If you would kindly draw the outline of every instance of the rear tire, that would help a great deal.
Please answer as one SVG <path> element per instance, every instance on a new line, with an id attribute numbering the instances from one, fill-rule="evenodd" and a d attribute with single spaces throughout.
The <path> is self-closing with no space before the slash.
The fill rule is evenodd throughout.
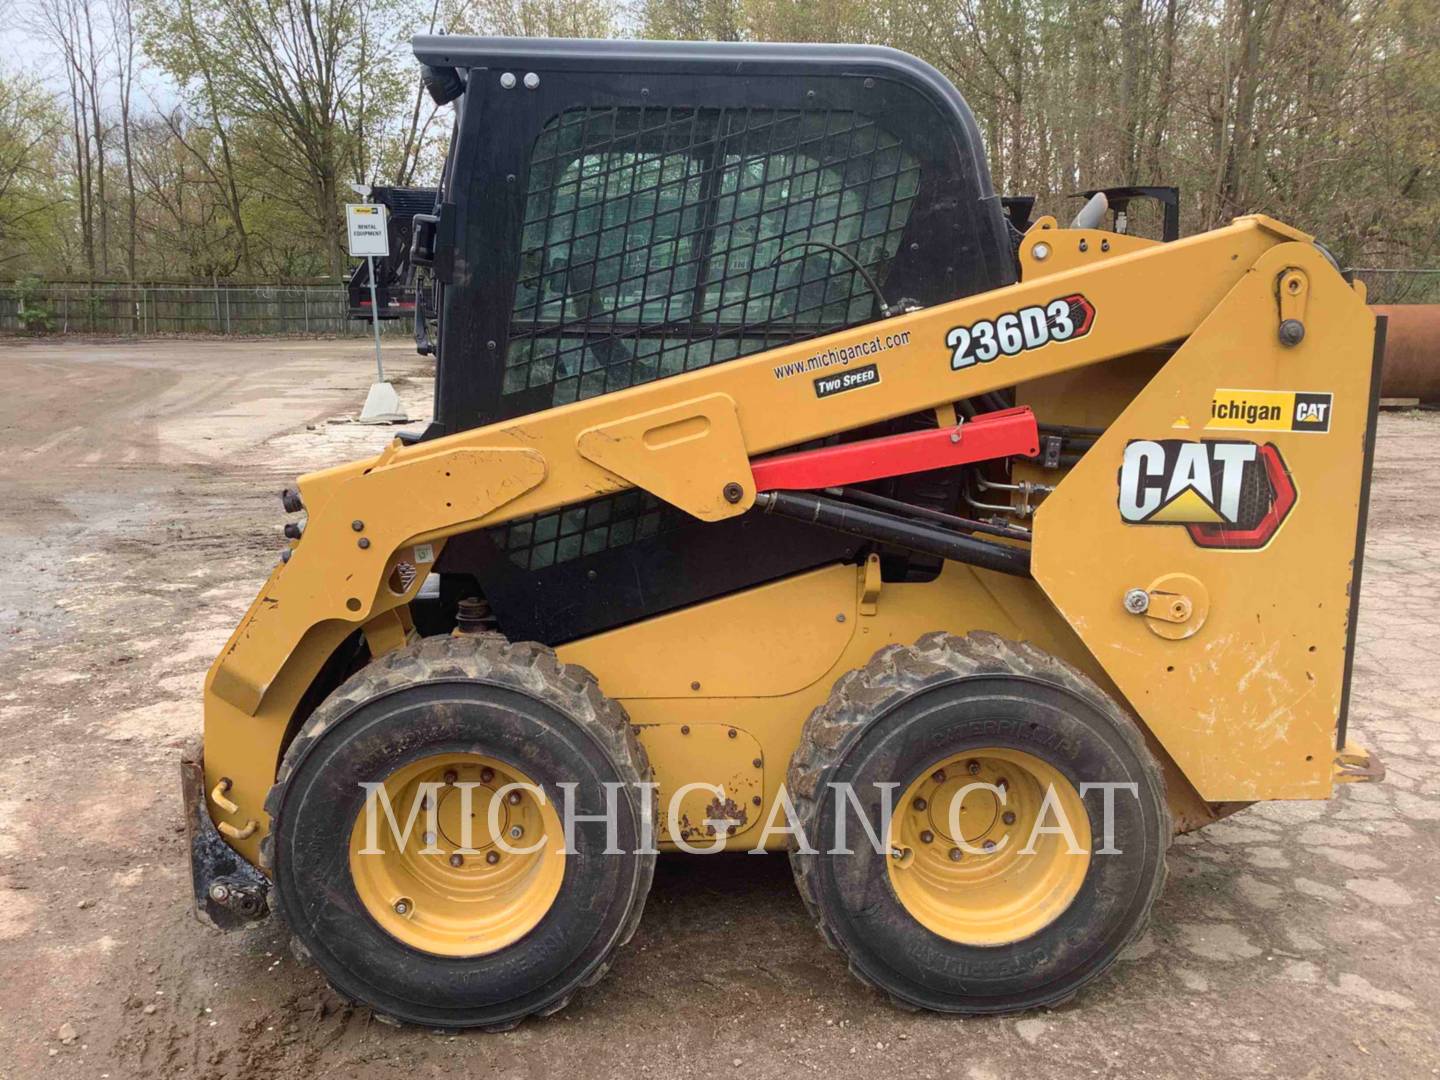
<path id="1" fill-rule="evenodd" d="M 1106 970 L 1142 931 L 1163 884 L 1171 831 L 1162 775 L 1134 720 L 1082 673 L 1040 650 L 981 632 L 963 638 L 937 632 L 908 647 L 890 646 L 836 683 L 828 702 L 811 714 L 790 767 L 788 787 L 813 854 L 805 854 L 792 840 L 791 863 L 799 890 L 824 939 L 847 958 L 852 972 L 905 1007 L 965 1014 L 1004 1013 L 1060 1004 Z M 961 820 L 964 851 L 939 820 L 912 821 L 935 801 L 949 766 L 951 787 L 956 773 L 1005 788 L 1008 797 Z M 1015 858 L 1031 836 L 1034 821 L 1056 825 L 1054 809 L 1025 818 L 1027 802 L 1032 812 L 1046 787 L 1075 812 L 1074 832 L 1087 856 L 1053 851 L 1063 840 L 1047 833 L 1034 843 L 1037 856 Z M 855 809 L 830 784 L 851 784 L 871 828 L 880 835 L 880 784 L 890 783 L 894 817 L 880 853 L 862 833 Z M 1135 793 L 1114 789 L 1113 854 L 1104 854 L 1104 790 L 1080 794 L 1082 783 L 1135 784 Z M 838 804 L 846 806 L 849 855 L 833 852 Z M 983 788 L 970 798 L 993 799 Z"/>
<path id="2" fill-rule="evenodd" d="M 273 877 L 272 901 L 300 946 L 342 996 L 369 1004 L 383 1018 L 437 1028 L 508 1029 L 527 1016 L 562 1009 L 577 989 L 596 982 L 637 927 L 654 870 L 654 854 L 634 854 L 646 844 L 638 784 L 650 781 L 649 764 L 621 706 L 601 693 L 593 676 L 536 644 L 513 644 L 489 635 L 430 638 L 383 656 L 349 679 L 321 704 L 292 741 L 266 804 L 272 829 L 262 845 L 262 861 Z M 443 785 L 428 791 L 441 800 L 457 795 L 472 773 L 489 785 L 471 788 L 476 799 L 495 796 L 501 781 L 534 783 L 547 799 L 517 789 L 524 805 L 505 806 L 509 794 L 493 799 L 525 835 L 510 841 L 517 849 L 544 835 L 546 844 L 528 867 L 497 847 L 482 826 L 468 845 L 480 854 L 454 857 L 456 824 L 441 801 L 440 857 L 411 849 L 428 846 L 421 812 L 409 845 L 387 846 L 383 857 L 351 849 L 365 815 L 365 783 L 398 783 L 404 800 L 422 801 L 424 779 Z M 605 821 L 576 820 L 573 851 L 559 856 L 560 783 L 573 782 L 576 818 L 605 812 L 605 783 L 618 783 L 618 845 L 626 854 L 608 855 Z M 403 829 L 408 809 L 397 801 L 393 813 Z M 382 837 L 392 834 L 380 813 Z"/>

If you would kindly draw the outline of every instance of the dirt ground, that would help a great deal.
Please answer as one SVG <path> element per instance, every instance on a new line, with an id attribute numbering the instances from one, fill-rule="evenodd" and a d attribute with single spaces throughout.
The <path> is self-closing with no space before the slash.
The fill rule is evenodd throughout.
<path id="1" fill-rule="evenodd" d="M 200 727 L 201 677 L 281 549 L 279 490 L 300 472 L 378 450 L 389 433 L 351 424 L 371 377 L 366 342 L 0 342 L 0 690 L 0 1077 L 404 1077 L 869 1076 L 997 1078 L 1011 1076 L 1427 1076 L 1440 1073 L 1440 773 L 1440 638 L 1435 629 L 1440 574 L 1440 413 L 1385 414 L 1381 425 L 1358 648 L 1352 730 L 1389 765 L 1387 784 L 1350 787 L 1331 803 L 1263 804 L 1176 844 L 1152 928 L 1110 975 L 1061 1010 L 1018 1018 L 964 1020 L 899 1012 L 851 978 L 806 922 L 783 856 L 662 859 L 638 936 L 607 978 L 561 1013 L 502 1035 L 447 1036 L 383 1026 L 334 998 L 313 971 L 297 966 L 275 924 L 221 936 L 191 918 L 176 749 Z M 429 411 L 428 366 L 396 346 L 387 355 L 413 417 Z"/>

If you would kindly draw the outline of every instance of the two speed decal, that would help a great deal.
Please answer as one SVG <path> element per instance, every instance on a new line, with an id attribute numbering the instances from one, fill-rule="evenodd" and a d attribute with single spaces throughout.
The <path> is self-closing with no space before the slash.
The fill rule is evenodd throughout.
<path id="1" fill-rule="evenodd" d="M 1016 311 L 1004 313 L 993 319 L 983 319 L 966 326 L 958 326 L 947 332 L 945 344 L 951 351 L 951 370 L 961 370 L 979 363 L 988 363 L 1002 356 L 1011 356 L 1055 342 L 1062 342 L 1082 337 L 1089 332 L 1094 322 L 1095 308 L 1083 295 L 1073 294 L 1049 302 L 1042 306 L 1027 306 Z"/>

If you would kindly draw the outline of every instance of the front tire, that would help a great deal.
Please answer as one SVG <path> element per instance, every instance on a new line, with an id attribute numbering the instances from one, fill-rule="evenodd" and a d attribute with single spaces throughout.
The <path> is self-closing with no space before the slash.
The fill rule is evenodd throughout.
<path id="1" fill-rule="evenodd" d="M 650 781 L 650 768 L 622 707 L 601 693 L 592 675 L 534 644 L 513 644 L 489 635 L 430 638 L 381 657 L 344 683 L 312 715 L 291 743 L 266 806 L 272 827 L 261 857 L 273 878 L 272 900 L 300 946 L 342 995 L 371 1005 L 381 1017 L 436 1028 L 507 1029 L 527 1016 L 561 1009 L 579 987 L 597 982 L 638 924 L 655 866 L 638 785 Z M 402 831 L 415 802 L 421 806 L 412 830 L 402 842 L 378 809 L 382 842 L 372 850 L 365 838 L 367 784 L 383 786 Z M 618 855 L 607 855 L 607 825 L 582 818 L 605 813 L 608 785 L 617 785 Z M 560 815 L 563 782 L 575 804 L 574 849 L 565 851 Z M 425 825 L 428 799 L 436 800 L 438 827 L 433 834 Z M 496 841 L 501 837 L 516 850 L 544 841 L 533 855 L 512 855 Z M 474 829 L 462 843 L 462 794 Z"/>
<path id="2" fill-rule="evenodd" d="M 963 638 L 938 632 L 912 646 L 883 648 L 866 666 L 839 679 L 828 702 L 810 716 L 790 768 L 788 787 L 812 853 L 792 844 L 792 868 L 802 897 L 826 941 L 846 957 L 853 973 L 905 1006 L 962 1014 L 1004 1013 L 1060 1004 L 1106 970 L 1142 930 L 1163 884 L 1171 830 L 1161 773 L 1134 720 L 1079 671 L 1034 647 L 978 632 Z M 880 851 L 865 838 L 843 785 L 850 785 L 874 833 L 882 832 L 881 799 L 890 798 L 894 811 Z M 1105 790 L 1089 784 L 1135 785 L 1113 789 L 1112 834 L 1105 834 Z M 848 813 L 846 852 L 833 842 L 839 813 Z"/>

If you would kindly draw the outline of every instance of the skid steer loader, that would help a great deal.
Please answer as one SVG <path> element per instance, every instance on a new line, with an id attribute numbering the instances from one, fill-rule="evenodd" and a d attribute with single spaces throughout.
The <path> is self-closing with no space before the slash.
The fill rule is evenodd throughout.
<path id="1" fill-rule="evenodd" d="M 1311 236 L 1262 216 L 1168 243 L 1100 229 L 1101 206 L 1068 229 L 1043 216 L 1022 232 L 1007 224 L 970 111 L 940 73 L 904 53 L 869 47 L 508 40 L 437 36 L 413 42 L 429 92 L 457 116 L 435 212 L 416 216 L 411 256 L 437 283 L 434 422 L 363 461 L 305 475 L 287 492 L 283 556 L 208 674 L 203 743 L 183 763 L 197 912 L 222 928 L 274 911 L 337 990 L 385 1017 L 435 1027 L 500 1029 L 556 1010 L 604 973 L 639 922 L 657 852 L 789 850 L 797 886 L 820 932 L 860 978 L 907 1006 L 978 1015 L 1056 1004 L 1102 973 L 1140 932 L 1163 884 L 1168 841 L 1260 799 L 1327 799 L 1338 782 L 1379 778 L 1379 763 L 1345 739 L 1383 326 Z"/>

